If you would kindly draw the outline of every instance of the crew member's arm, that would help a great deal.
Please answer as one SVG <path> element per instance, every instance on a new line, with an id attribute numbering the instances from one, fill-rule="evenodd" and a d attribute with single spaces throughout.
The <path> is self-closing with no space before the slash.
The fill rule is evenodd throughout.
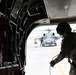
<path id="1" fill-rule="evenodd" d="M 57 63 L 61 61 L 63 59 L 68 55 L 68 51 L 70 50 L 70 45 L 66 42 L 68 41 L 63 41 L 61 46 L 61 50 L 58 56 L 56 57 L 58 58 L 56 58 L 50 62 L 50 66 L 52 66 L 52 67 Z"/>

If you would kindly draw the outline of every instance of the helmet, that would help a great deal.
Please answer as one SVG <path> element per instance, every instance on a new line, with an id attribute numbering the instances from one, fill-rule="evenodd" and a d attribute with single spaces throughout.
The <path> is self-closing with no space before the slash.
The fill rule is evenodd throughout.
<path id="1" fill-rule="evenodd" d="M 65 32 L 69 32 L 67 33 L 71 32 L 71 28 L 69 24 L 66 22 L 60 22 L 57 27 L 56 30 L 58 34 L 63 35 L 64 33 Z"/>

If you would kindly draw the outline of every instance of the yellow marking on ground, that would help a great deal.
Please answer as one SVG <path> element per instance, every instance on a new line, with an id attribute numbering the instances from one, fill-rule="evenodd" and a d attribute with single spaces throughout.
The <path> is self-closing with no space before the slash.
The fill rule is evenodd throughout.
<path id="1" fill-rule="evenodd" d="M 65 74 L 62 68 L 58 63 L 57 65 L 61 73 L 61 75 L 65 75 Z M 55 56 L 56 55 L 52 48 L 51 47 L 52 51 L 52 54 Z"/>

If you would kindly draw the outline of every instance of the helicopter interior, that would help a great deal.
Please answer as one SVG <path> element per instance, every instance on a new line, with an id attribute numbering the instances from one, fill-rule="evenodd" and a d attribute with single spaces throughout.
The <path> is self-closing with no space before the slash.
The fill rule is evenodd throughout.
<path id="1" fill-rule="evenodd" d="M 22 75 L 25 73 L 23 73 L 24 65 L 26 66 L 26 42 L 28 37 L 30 33 L 35 27 L 40 26 L 51 24 L 49 25 L 55 25 L 62 21 L 66 21 L 70 23 L 71 24 L 72 24 L 76 23 L 76 0 L 62 0 L 64 1 L 58 0 L 0 0 L 0 27 L 1 25 L 0 30 L 0 47 L 3 52 L 2 58 L 3 56 L 2 62 L 0 62 L 2 67 L 2 65 L 5 66 L 7 65 L 4 65 L 5 62 L 9 63 L 7 62 L 12 62 L 16 60 L 17 61 L 19 65 L 19 69 L 22 70 L 21 73 L 22 74 L 17 74 L 16 72 L 16 75 Z M 1 70 L 2 68 L 1 67 L 0 69 Z M 0 52 L 1 54 L 1 50 Z M 3 73 L 1 74 L 3 75 Z M 4 75 L 6 75 L 5 73 Z M 9 73 L 8 75 L 10 75 Z"/>

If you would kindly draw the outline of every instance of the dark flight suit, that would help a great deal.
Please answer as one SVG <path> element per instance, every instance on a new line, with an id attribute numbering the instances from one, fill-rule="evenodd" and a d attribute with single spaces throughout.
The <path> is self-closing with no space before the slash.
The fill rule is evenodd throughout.
<path id="1" fill-rule="evenodd" d="M 43 37 L 41 37 L 40 40 L 40 46 L 42 46 L 43 41 Z"/>
<path id="2" fill-rule="evenodd" d="M 71 58 L 72 62 L 70 62 L 71 64 L 70 63 L 71 67 L 70 70 L 69 75 L 76 75 L 76 33 L 70 33 L 72 34 L 68 34 L 65 38 L 63 38 L 61 46 L 61 50 L 57 58 L 54 59 L 55 64 L 59 62 L 63 59 L 67 57 L 69 61 Z"/>

